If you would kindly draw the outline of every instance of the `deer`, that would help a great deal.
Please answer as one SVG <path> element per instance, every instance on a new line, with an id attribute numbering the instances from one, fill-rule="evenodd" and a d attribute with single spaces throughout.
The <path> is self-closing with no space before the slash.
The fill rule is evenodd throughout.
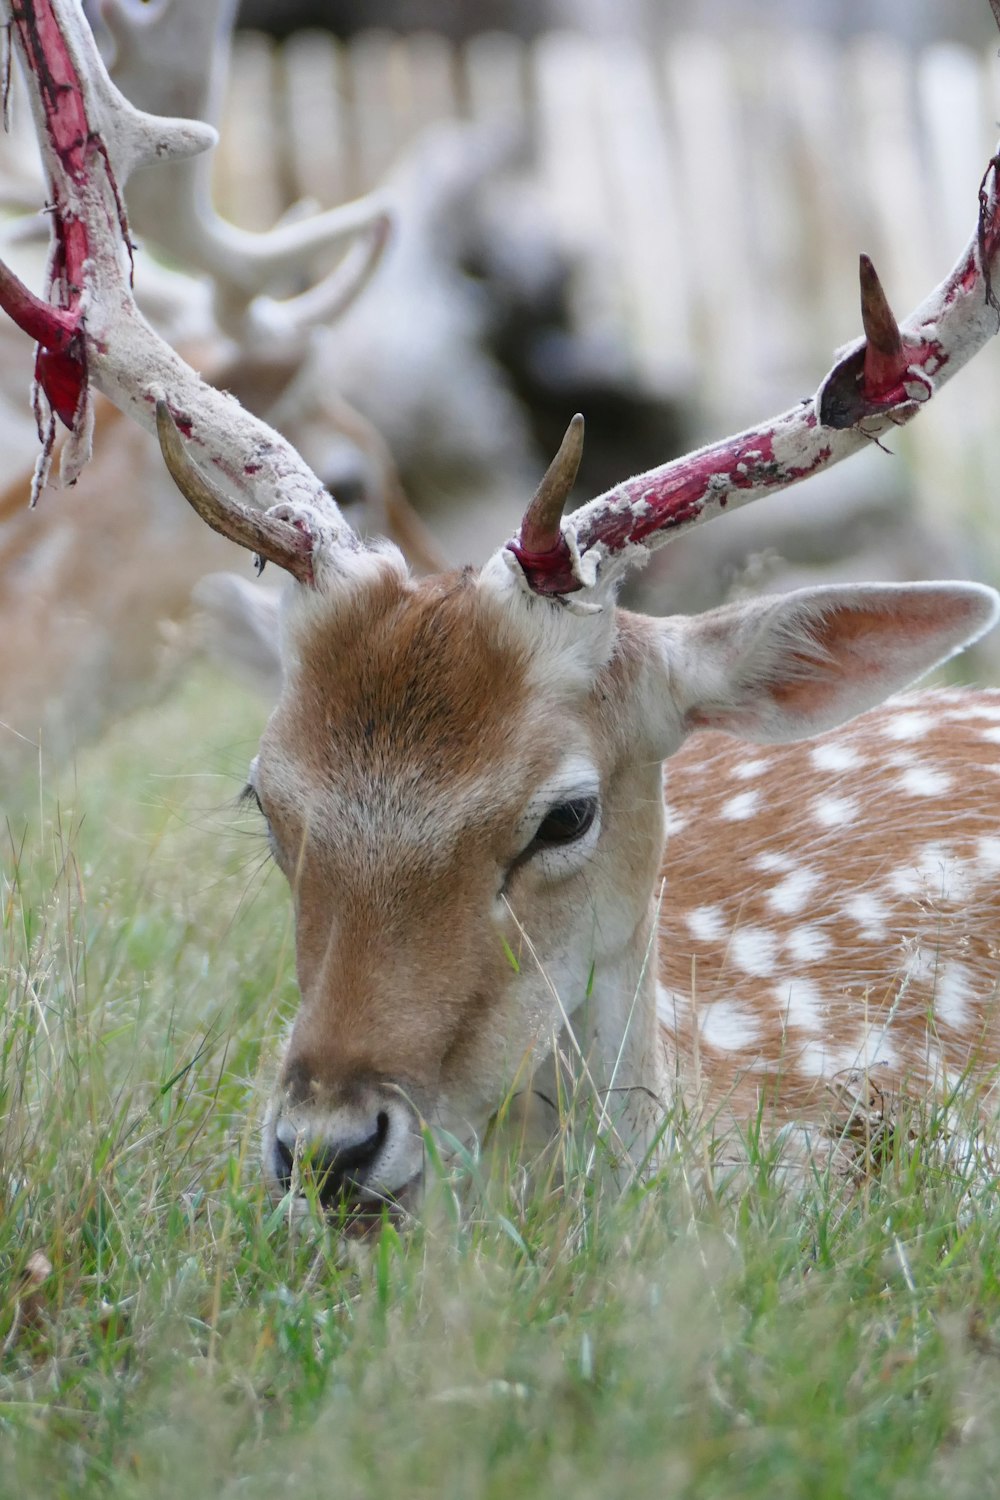
<path id="1" fill-rule="evenodd" d="M 997 592 L 968 581 L 819 587 L 730 603 L 699 616 L 644 617 L 616 603 L 625 574 L 677 534 L 818 472 L 910 418 L 997 330 L 991 279 L 1000 263 L 1000 198 L 996 159 L 986 168 L 975 232 L 955 267 L 910 317 L 897 324 L 872 264 L 861 258 L 862 338 L 841 355 L 813 398 L 751 429 L 630 479 L 565 515 L 581 451 L 584 419 L 575 415 L 514 536 L 483 565 L 414 579 L 393 543 L 360 539 L 325 488 L 284 439 L 198 376 L 142 319 L 133 297 L 120 185 L 132 168 L 206 149 L 213 134 L 199 123 L 142 115 L 115 91 L 73 0 L 0 0 L 0 14 L 24 67 L 50 188 L 54 248 L 43 298 L 0 266 L 0 305 L 39 346 L 36 402 L 64 418 L 83 457 L 91 385 L 157 435 L 168 472 L 204 523 L 288 576 L 274 648 L 281 664 L 281 690 L 249 770 L 244 797 L 258 809 L 294 907 L 299 1001 L 263 1121 L 262 1175 L 275 1197 L 302 1199 L 301 1163 L 310 1162 L 324 1207 L 407 1213 L 421 1200 L 426 1128 L 468 1143 L 480 1139 L 514 1093 L 530 1100 L 541 1135 L 556 1128 L 565 1059 L 628 1176 L 655 1164 L 667 1116 L 678 1101 L 725 1127 L 763 1119 L 769 1129 L 829 1140 L 832 1090 L 936 1096 L 971 1077 L 987 1107 L 1000 1052 L 997 1016 L 1000 692 L 950 689 L 896 696 L 997 623 Z"/>

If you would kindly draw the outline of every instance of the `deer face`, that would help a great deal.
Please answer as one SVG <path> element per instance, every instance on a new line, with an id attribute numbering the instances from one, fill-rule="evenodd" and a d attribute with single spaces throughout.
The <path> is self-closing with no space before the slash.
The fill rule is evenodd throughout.
<path id="1" fill-rule="evenodd" d="M 565 650 L 552 638 L 561 610 L 467 572 L 413 584 L 387 558 L 373 576 L 334 599 L 297 598 L 287 616 L 285 687 L 251 770 L 251 785 L 267 820 L 273 852 L 293 891 L 301 1005 L 290 1034 L 265 1126 L 264 1161 L 269 1184 L 279 1193 L 288 1187 L 296 1147 L 308 1150 L 327 1196 L 345 1192 L 369 1201 L 410 1193 L 421 1175 L 423 1121 L 465 1138 L 482 1131 L 512 1085 L 527 1088 L 532 1065 L 550 1050 L 563 1018 L 593 993 L 595 962 L 631 943 L 649 904 L 660 842 L 658 766 L 623 755 L 622 709 L 641 661 L 628 630 L 615 630 L 615 613 L 571 625 Z"/>

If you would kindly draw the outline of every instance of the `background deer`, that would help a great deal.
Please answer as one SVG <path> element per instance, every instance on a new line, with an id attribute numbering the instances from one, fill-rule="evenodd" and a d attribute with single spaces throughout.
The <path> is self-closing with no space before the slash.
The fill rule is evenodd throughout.
<path id="1" fill-rule="evenodd" d="M 294 895 L 301 1002 L 266 1119 L 263 1166 L 276 1192 L 288 1188 L 300 1149 L 310 1152 L 325 1194 L 408 1203 L 421 1184 L 423 1121 L 468 1139 L 483 1132 L 511 1089 L 531 1091 L 543 1113 L 558 1106 L 564 1055 L 632 1167 L 653 1151 L 670 1101 L 680 1097 L 736 1122 L 758 1112 L 823 1128 L 836 1075 L 884 1066 L 900 1086 L 927 1091 L 995 1063 L 993 947 L 980 941 L 999 856 L 989 817 L 999 706 L 995 695 L 937 695 L 899 702 L 838 729 L 974 639 L 998 616 L 994 591 L 965 583 L 820 588 L 659 621 L 616 608 L 623 574 L 676 532 L 810 475 L 910 416 L 997 329 L 989 282 L 1000 255 L 1000 210 L 992 168 L 975 236 L 952 273 L 900 329 L 869 263 L 861 262 L 865 339 L 838 362 L 814 399 L 754 429 L 622 484 L 563 519 L 583 440 L 576 417 L 515 538 L 482 568 L 413 581 L 393 544 L 361 542 L 298 454 L 230 397 L 208 387 L 145 324 L 132 299 L 119 186 L 134 166 L 193 153 L 211 142 L 206 126 L 142 115 L 114 92 L 77 8 L 60 0 L 0 8 L 26 64 L 54 207 L 49 302 L 0 268 L 0 303 L 41 346 L 38 399 L 61 414 L 83 459 L 90 382 L 157 434 L 170 472 L 206 523 L 292 575 L 281 620 L 282 691 L 247 781 Z M 739 737 L 730 749 L 700 731 Z"/>

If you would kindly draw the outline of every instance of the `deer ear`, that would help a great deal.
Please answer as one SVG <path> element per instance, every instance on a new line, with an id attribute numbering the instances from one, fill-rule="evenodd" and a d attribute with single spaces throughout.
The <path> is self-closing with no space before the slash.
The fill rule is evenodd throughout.
<path id="1" fill-rule="evenodd" d="M 278 591 L 251 582 L 235 574 L 221 572 L 204 576 L 193 590 L 193 600 L 202 615 L 202 640 L 207 655 L 221 666 L 236 671 L 238 675 L 276 702 L 280 691 L 282 676 L 279 621 L 280 599 Z"/>
<path id="2" fill-rule="evenodd" d="M 781 598 L 765 598 L 734 604 L 694 618 L 674 617 L 658 628 L 674 703 L 681 716 L 682 733 L 711 728 L 756 742 L 780 742 L 806 737 L 833 727 L 874 706 L 961 650 L 997 622 L 1000 599 L 992 589 L 969 583 L 922 583 L 918 584 L 830 587 L 802 590 Z"/>

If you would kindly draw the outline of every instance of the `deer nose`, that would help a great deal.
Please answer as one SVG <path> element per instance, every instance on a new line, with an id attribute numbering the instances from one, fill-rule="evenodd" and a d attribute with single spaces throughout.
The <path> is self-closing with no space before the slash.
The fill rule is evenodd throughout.
<path id="1" fill-rule="evenodd" d="M 389 1167 L 402 1153 L 406 1143 L 397 1137 L 408 1134 L 404 1121 L 393 1119 L 395 1111 L 379 1109 L 358 1115 L 351 1113 L 324 1120 L 320 1129 L 310 1129 L 308 1122 L 296 1121 L 295 1116 L 284 1116 L 275 1122 L 271 1151 L 271 1175 L 282 1194 L 290 1189 L 297 1152 L 304 1171 L 317 1185 L 319 1199 L 324 1208 L 335 1208 L 339 1202 L 357 1198 L 377 1200 L 390 1197 L 395 1187 L 403 1185 L 394 1181 L 395 1173 L 390 1170 L 384 1181 L 381 1167 Z"/>

